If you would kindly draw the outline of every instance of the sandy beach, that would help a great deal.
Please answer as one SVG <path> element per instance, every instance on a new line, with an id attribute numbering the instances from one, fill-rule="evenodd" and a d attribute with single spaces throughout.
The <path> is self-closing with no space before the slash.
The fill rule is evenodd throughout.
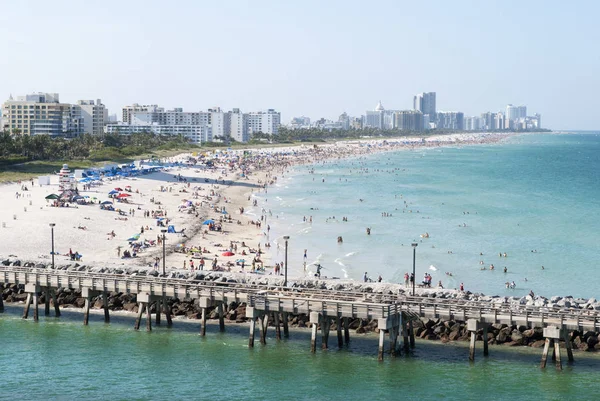
<path id="1" fill-rule="evenodd" d="M 191 265 L 197 270 L 203 259 L 204 269 L 247 273 L 251 270 L 253 259 L 256 268 L 264 267 L 264 274 L 274 274 L 274 264 L 268 258 L 268 227 L 261 223 L 262 210 L 254 205 L 252 194 L 264 190 L 292 165 L 310 163 L 325 159 L 357 156 L 363 154 L 407 148 L 498 142 L 509 134 L 472 133 L 418 138 L 412 137 L 377 140 L 370 139 L 326 144 L 254 149 L 239 149 L 216 153 L 208 151 L 203 159 L 184 154 L 160 162 L 167 163 L 197 160 L 197 164 L 170 167 L 158 172 L 130 177 L 104 177 L 98 185 L 86 188 L 79 182 L 78 193 L 93 204 L 69 203 L 69 207 L 53 207 L 54 200 L 45 199 L 49 194 L 59 194 L 58 174 L 51 176 L 49 185 L 40 185 L 38 180 L 11 183 L 0 186 L 0 228 L 2 235 L 0 258 L 16 257 L 22 260 L 50 264 L 52 243 L 50 223 L 54 223 L 55 261 L 57 265 L 72 263 L 71 253 L 81 254 L 78 264 L 108 267 L 162 268 L 162 230 L 172 225 L 176 232 L 165 233 L 166 269 L 190 269 Z M 111 191 L 125 194 L 126 202 L 108 197 Z M 100 202 L 105 202 L 121 212 L 101 210 Z M 210 230 L 205 220 L 213 220 L 219 230 Z M 123 258 L 125 251 L 136 252 L 136 257 Z"/>

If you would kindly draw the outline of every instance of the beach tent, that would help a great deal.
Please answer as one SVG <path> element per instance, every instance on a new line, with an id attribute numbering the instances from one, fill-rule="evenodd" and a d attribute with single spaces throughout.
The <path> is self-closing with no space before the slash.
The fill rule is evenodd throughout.
<path id="1" fill-rule="evenodd" d="M 168 227 L 168 231 L 166 232 L 171 233 L 176 233 L 175 227 L 173 225 L 169 225 Z"/>
<path id="2" fill-rule="evenodd" d="M 140 234 L 138 233 L 127 239 L 127 241 L 135 241 L 139 240 L 140 236 Z"/>
<path id="3" fill-rule="evenodd" d="M 51 194 L 47 196 L 46 195 L 45 199 L 54 200 L 59 199 L 59 195 L 55 194 Z"/>
<path id="4" fill-rule="evenodd" d="M 203 225 L 207 225 L 216 223 L 213 221 L 215 220 L 210 219 L 209 220 L 205 220 L 203 223 Z"/>

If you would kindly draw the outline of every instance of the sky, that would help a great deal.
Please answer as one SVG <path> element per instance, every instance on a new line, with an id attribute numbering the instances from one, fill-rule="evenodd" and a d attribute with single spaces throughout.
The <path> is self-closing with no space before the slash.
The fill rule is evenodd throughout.
<path id="1" fill-rule="evenodd" d="M 33 92 L 58 92 L 62 102 L 74 103 L 80 99 L 102 99 L 111 114 L 121 115 L 121 107 L 134 103 L 158 104 L 167 108 L 183 107 L 185 111 L 196 111 L 218 106 L 227 111 L 238 106 L 243 112 L 276 108 L 286 124 L 294 116 L 335 119 L 344 111 L 355 117 L 374 109 L 380 99 L 386 109 L 410 109 L 415 93 L 437 91 L 437 110 L 461 111 L 468 115 L 505 110 L 506 104 L 527 105 L 529 114 L 541 113 L 544 128 L 589 130 L 600 129 L 595 113 L 597 107 L 596 94 L 600 92 L 600 35 L 596 19 L 600 11 L 600 1 L 515 0 L 341 1 L 304 0 L 300 1 L 203 1 L 105 0 L 101 2 L 56 0 L 52 1 L 0 0 L 0 101 Z"/>

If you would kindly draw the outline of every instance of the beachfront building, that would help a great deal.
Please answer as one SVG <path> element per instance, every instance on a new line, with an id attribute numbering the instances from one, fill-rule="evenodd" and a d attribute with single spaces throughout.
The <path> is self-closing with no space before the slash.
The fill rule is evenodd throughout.
<path id="1" fill-rule="evenodd" d="M 464 129 L 468 131 L 479 131 L 484 130 L 484 120 L 480 117 L 475 116 L 471 116 L 469 117 L 465 117 L 464 122 Z"/>
<path id="2" fill-rule="evenodd" d="M 102 135 L 104 131 L 104 127 L 108 122 L 108 111 L 101 101 L 101 99 L 97 99 L 96 101 L 92 100 L 79 100 L 76 106 L 80 109 L 81 117 L 83 121 L 83 127 L 82 129 L 83 133 L 94 135 Z"/>
<path id="3" fill-rule="evenodd" d="M 423 115 L 420 111 L 416 110 L 404 110 L 402 111 L 397 111 L 393 114 L 395 119 L 394 124 L 395 128 L 402 131 L 424 131 L 423 121 L 424 123 Z"/>
<path id="4" fill-rule="evenodd" d="M 301 116 L 299 117 L 293 117 L 290 122 L 289 127 L 291 129 L 309 129 L 311 126 L 311 121 L 309 117 Z"/>
<path id="5" fill-rule="evenodd" d="M 273 109 L 268 109 L 267 111 L 251 112 L 247 114 L 248 127 L 248 131 L 250 136 L 254 133 L 262 132 L 263 134 L 277 135 L 281 121 L 280 112 L 277 112 Z"/>
<path id="6" fill-rule="evenodd" d="M 248 131 L 248 122 L 247 115 L 241 112 L 239 108 L 235 108 L 227 113 L 226 112 L 225 118 L 226 134 L 232 139 L 238 142 L 248 142 L 249 138 Z"/>
<path id="7" fill-rule="evenodd" d="M 363 120 L 363 128 L 369 128 L 382 129 L 384 126 L 384 114 L 385 110 L 380 100 L 376 107 L 373 111 L 366 111 Z"/>
<path id="8" fill-rule="evenodd" d="M 151 113 L 164 112 L 164 109 L 159 107 L 158 105 L 141 105 L 134 103 L 133 105 L 122 107 L 122 122 L 126 124 L 132 124 L 132 114 L 135 112 L 147 112 Z"/>
<path id="9" fill-rule="evenodd" d="M 209 138 L 212 138 L 211 127 L 207 125 L 190 125 L 182 124 L 164 125 L 156 123 L 144 123 L 126 124 L 122 122 L 115 124 L 107 124 L 105 127 L 105 133 L 110 134 L 129 135 L 137 133 L 153 133 L 157 135 L 172 135 L 174 136 L 181 135 L 189 139 L 191 143 L 200 144 L 204 142 Z"/>
<path id="10" fill-rule="evenodd" d="M 15 101 L 11 95 L 7 101 L 2 106 L 3 121 L 2 129 L 15 134 L 32 135 L 39 135 L 62 136 L 71 137 L 79 135 L 83 132 L 83 127 L 84 123 L 81 110 L 78 106 L 66 103 L 60 103 L 58 93 L 34 93 L 23 96 L 19 96 Z"/>
<path id="11" fill-rule="evenodd" d="M 464 130 L 464 113 L 460 112 L 448 111 L 441 111 L 437 113 L 437 120 L 436 125 L 438 129 L 451 130 Z"/>
<path id="12" fill-rule="evenodd" d="M 427 124 L 423 123 L 424 126 L 429 126 L 429 122 L 435 122 L 437 110 L 436 109 L 436 92 L 424 92 L 414 96 L 413 101 L 413 109 L 421 112 L 424 118 L 426 118 L 429 120 Z"/>
<path id="13" fill-rule="evenodd" d="M 344 112 L 339 116 L 338 121 L 341 125 L 341 129 L 346 130 L 350 129 L 350 119 L 349 115 L 345 112 Z"/>

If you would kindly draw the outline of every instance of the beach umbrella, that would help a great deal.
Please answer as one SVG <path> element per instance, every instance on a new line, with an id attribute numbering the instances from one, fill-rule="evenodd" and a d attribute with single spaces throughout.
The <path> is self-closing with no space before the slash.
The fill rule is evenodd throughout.
<path id="1" fill-rule="evenodd" d="M 112 204 L 112 202 L 107 200 L 105 202 L 104 200 L 101 204 L 105 205 L 108 204 Z"/>
<path id="2" fill-rule="evenodd" d="M 117 198 L 123 198 L 131 196 L 130 194 L 124 193 L 119 193 L 121 194 L 117 195 Z"/>
<path id="3" fill-rule="evenodd" d="M 107 194 L 111 195 L 119 193 L 119 191 L 113 190 L 111 191 Z"/>
<path id="4" fill-rule="evenodd" d="M 233 256 L 234 254 L 233 252 L 227 251 L 228 252 L 224 252 L 223 251 L 222 256 Z"/>
<path id="5" fill-rule="evenodd" d="M 123 191 L 123 189 L 119 187 L 117 187 L 113 190 L 118 191 Z"/>
<path id="6" fill-rule="evenodd" d="M 74 196 L 72 199 L 75 200 L 83 199 L 83 196 L 79 195 Z"/>
<path id="7" fill-rule="evenodd" d="M 214 222 L 214 220 L 210 219 L 209 220 L 205 220 L 202 224 L 204 225 L 213 224 Z"/>
<path id="8" fill-rule="evenodd" d="M 47 196 L 46 195 L 45 199 L 49 199 L 54 200 L 59 199 L 59 195 L 55 194 L 51 194 Z"/>
<path id="9" fill-rule="evenodd" d="M 225 210 L 222 210 L 222 214 L 227 214 L 229 213 Z"/>

